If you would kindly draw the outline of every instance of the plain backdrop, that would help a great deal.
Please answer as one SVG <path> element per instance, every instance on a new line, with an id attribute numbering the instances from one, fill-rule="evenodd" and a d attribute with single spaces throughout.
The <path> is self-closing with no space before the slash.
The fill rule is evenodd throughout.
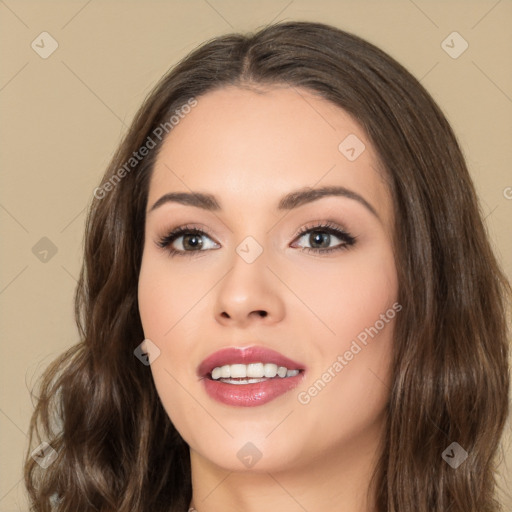
<path id="1" fill-rule="evenodd" d="M 0 193 L 0 224 L 1 234 L 0 299 L 3 355 L 0 359 L 0 512 L 27 510 L 21 470 L 27 446 L 27 430 L 32 407 L 29 391 L 49 361 L 78 340 L 74 322 L 72 299 L 80 266 L 85 212 L 106 165 L 140 104 L 161 75 L 204 40 L 233 31 L 253 31 L 276 20 L 301 20 L 326 22 L 365 38 L 393 56 L 423 83 L 448 117 L 462 145 L 481 203 L 481 209 L 496 251 L 508 276 L 512 277 L 512 171 L 512 30 L 512 4 L 511 0 L 447 1 L 409 0 L 385 1 L 283 0 L 107 1 L 91 0 L 54 2 L 0 0 L 0 106 L 2 114 L 0 129 L 1 186 Z M 504 460 L 500 463 L 501 487 L 511 495 L 511 440 L 508 436 L 503 444 Z M 510 496 L 505 507 L 512 511 Z"/>

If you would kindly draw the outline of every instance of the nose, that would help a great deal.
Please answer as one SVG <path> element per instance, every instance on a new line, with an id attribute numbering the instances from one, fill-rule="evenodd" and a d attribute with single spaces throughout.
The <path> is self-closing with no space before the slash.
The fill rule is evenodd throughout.
<path id="1" fill-rule="evenodd" d="M 278 323 L 285 317 L 285 306 L 282 295 L 282 286 L 274 274 L 267 268 L 265 254 L 265 250 L 262 255 L 253 262 L 249 264 L 236 253 L 233 259 L 233 267 L 221 282 L 218 288 L 215 307 L 216 321 L 225 326 L 244 328 L 254 323 L 263 323 L 267 325 Z"/>

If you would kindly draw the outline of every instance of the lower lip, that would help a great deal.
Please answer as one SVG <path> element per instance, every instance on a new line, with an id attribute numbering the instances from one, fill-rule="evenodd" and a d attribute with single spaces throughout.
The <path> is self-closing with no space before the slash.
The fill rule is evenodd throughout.
<path id="1" fill-rule="evenodd" d="M 304 372 L 300 372 L 299 374 L 293 377 L 280 378 L 280 377 L 257 383 L 249 384 L 230 384 L 206 378 L 202 379 L 207 393 L 211 398 L 230 406 L 249 407 L 263 405 L 293 389 L 300 383 L 304 376 Z"/>

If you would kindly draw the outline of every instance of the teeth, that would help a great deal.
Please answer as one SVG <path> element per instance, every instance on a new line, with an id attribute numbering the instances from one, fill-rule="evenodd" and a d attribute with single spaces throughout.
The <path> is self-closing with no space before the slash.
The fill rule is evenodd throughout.
<path id="1" fill-rule="evenodd" d="M 240 385 L 256 383 L 263 382 L 267 379 L 264 378 L 247 378 L 243 380 L 231 379 L 222 379 L 222 382 L 230 384 Z"/>
<path id="2" fill-rule="evenodd" d="M 271 363 L 262 363 L 258 363 L 226 365 L 217 367 L 212 370 L 211 375 L 213 380 L 224 379 L 230 379 L 228 383 L 241 384 L 259 382 L 264 381 L 264 378 L 273 378 L 277 375 L 281 378 L 296 376 L 300 371 L 296 369 L 290 370 L 283 366 L 279 367 L 275 364 Z M 233 380 L 232 379 L 238 379 L 248 379 L 244 382 Z"/>
<path id="3" fill-rule="evenodd" d="M 240 364 L 234 364 L 230 366 L 230 377 L 233 378 L 243 378 L 247 377 L 247 370 L 246 365 Z"/>
<path id="4" fill-rule="evenodd" d="M 277 372 L 277 368 L 278 368 L 276 364 L 265 364 L 264 367 L 264 376 L 268 378 L 272 378 L 276 376 Z"/>

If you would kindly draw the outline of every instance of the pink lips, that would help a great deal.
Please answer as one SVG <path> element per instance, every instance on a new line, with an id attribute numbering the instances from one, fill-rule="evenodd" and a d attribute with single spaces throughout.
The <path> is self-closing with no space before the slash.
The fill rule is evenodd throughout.
<path id="1" fill-rule="evenodd" d="M 224 404 L 245 407 L 262 405 L 296 387 L 304 377 L 305 365 L 292 360 L 275 351 L 262 347 L 254 346 L 241 349 L 232 347 L 223 349 L 209 356 L 199 365 L 197 375 L 202 378 L 207 394 L 212 398 Z M 211 379 L 211 371 L 216 367 L 224 365 L 258 363 L 273 363 L 279 366 L 283 366 L 290 370 L 297 369 L 301 370 L 297 376 L 284 378 L 276 377 L 262 382 L 250 384 L 230 384 Z"/>

